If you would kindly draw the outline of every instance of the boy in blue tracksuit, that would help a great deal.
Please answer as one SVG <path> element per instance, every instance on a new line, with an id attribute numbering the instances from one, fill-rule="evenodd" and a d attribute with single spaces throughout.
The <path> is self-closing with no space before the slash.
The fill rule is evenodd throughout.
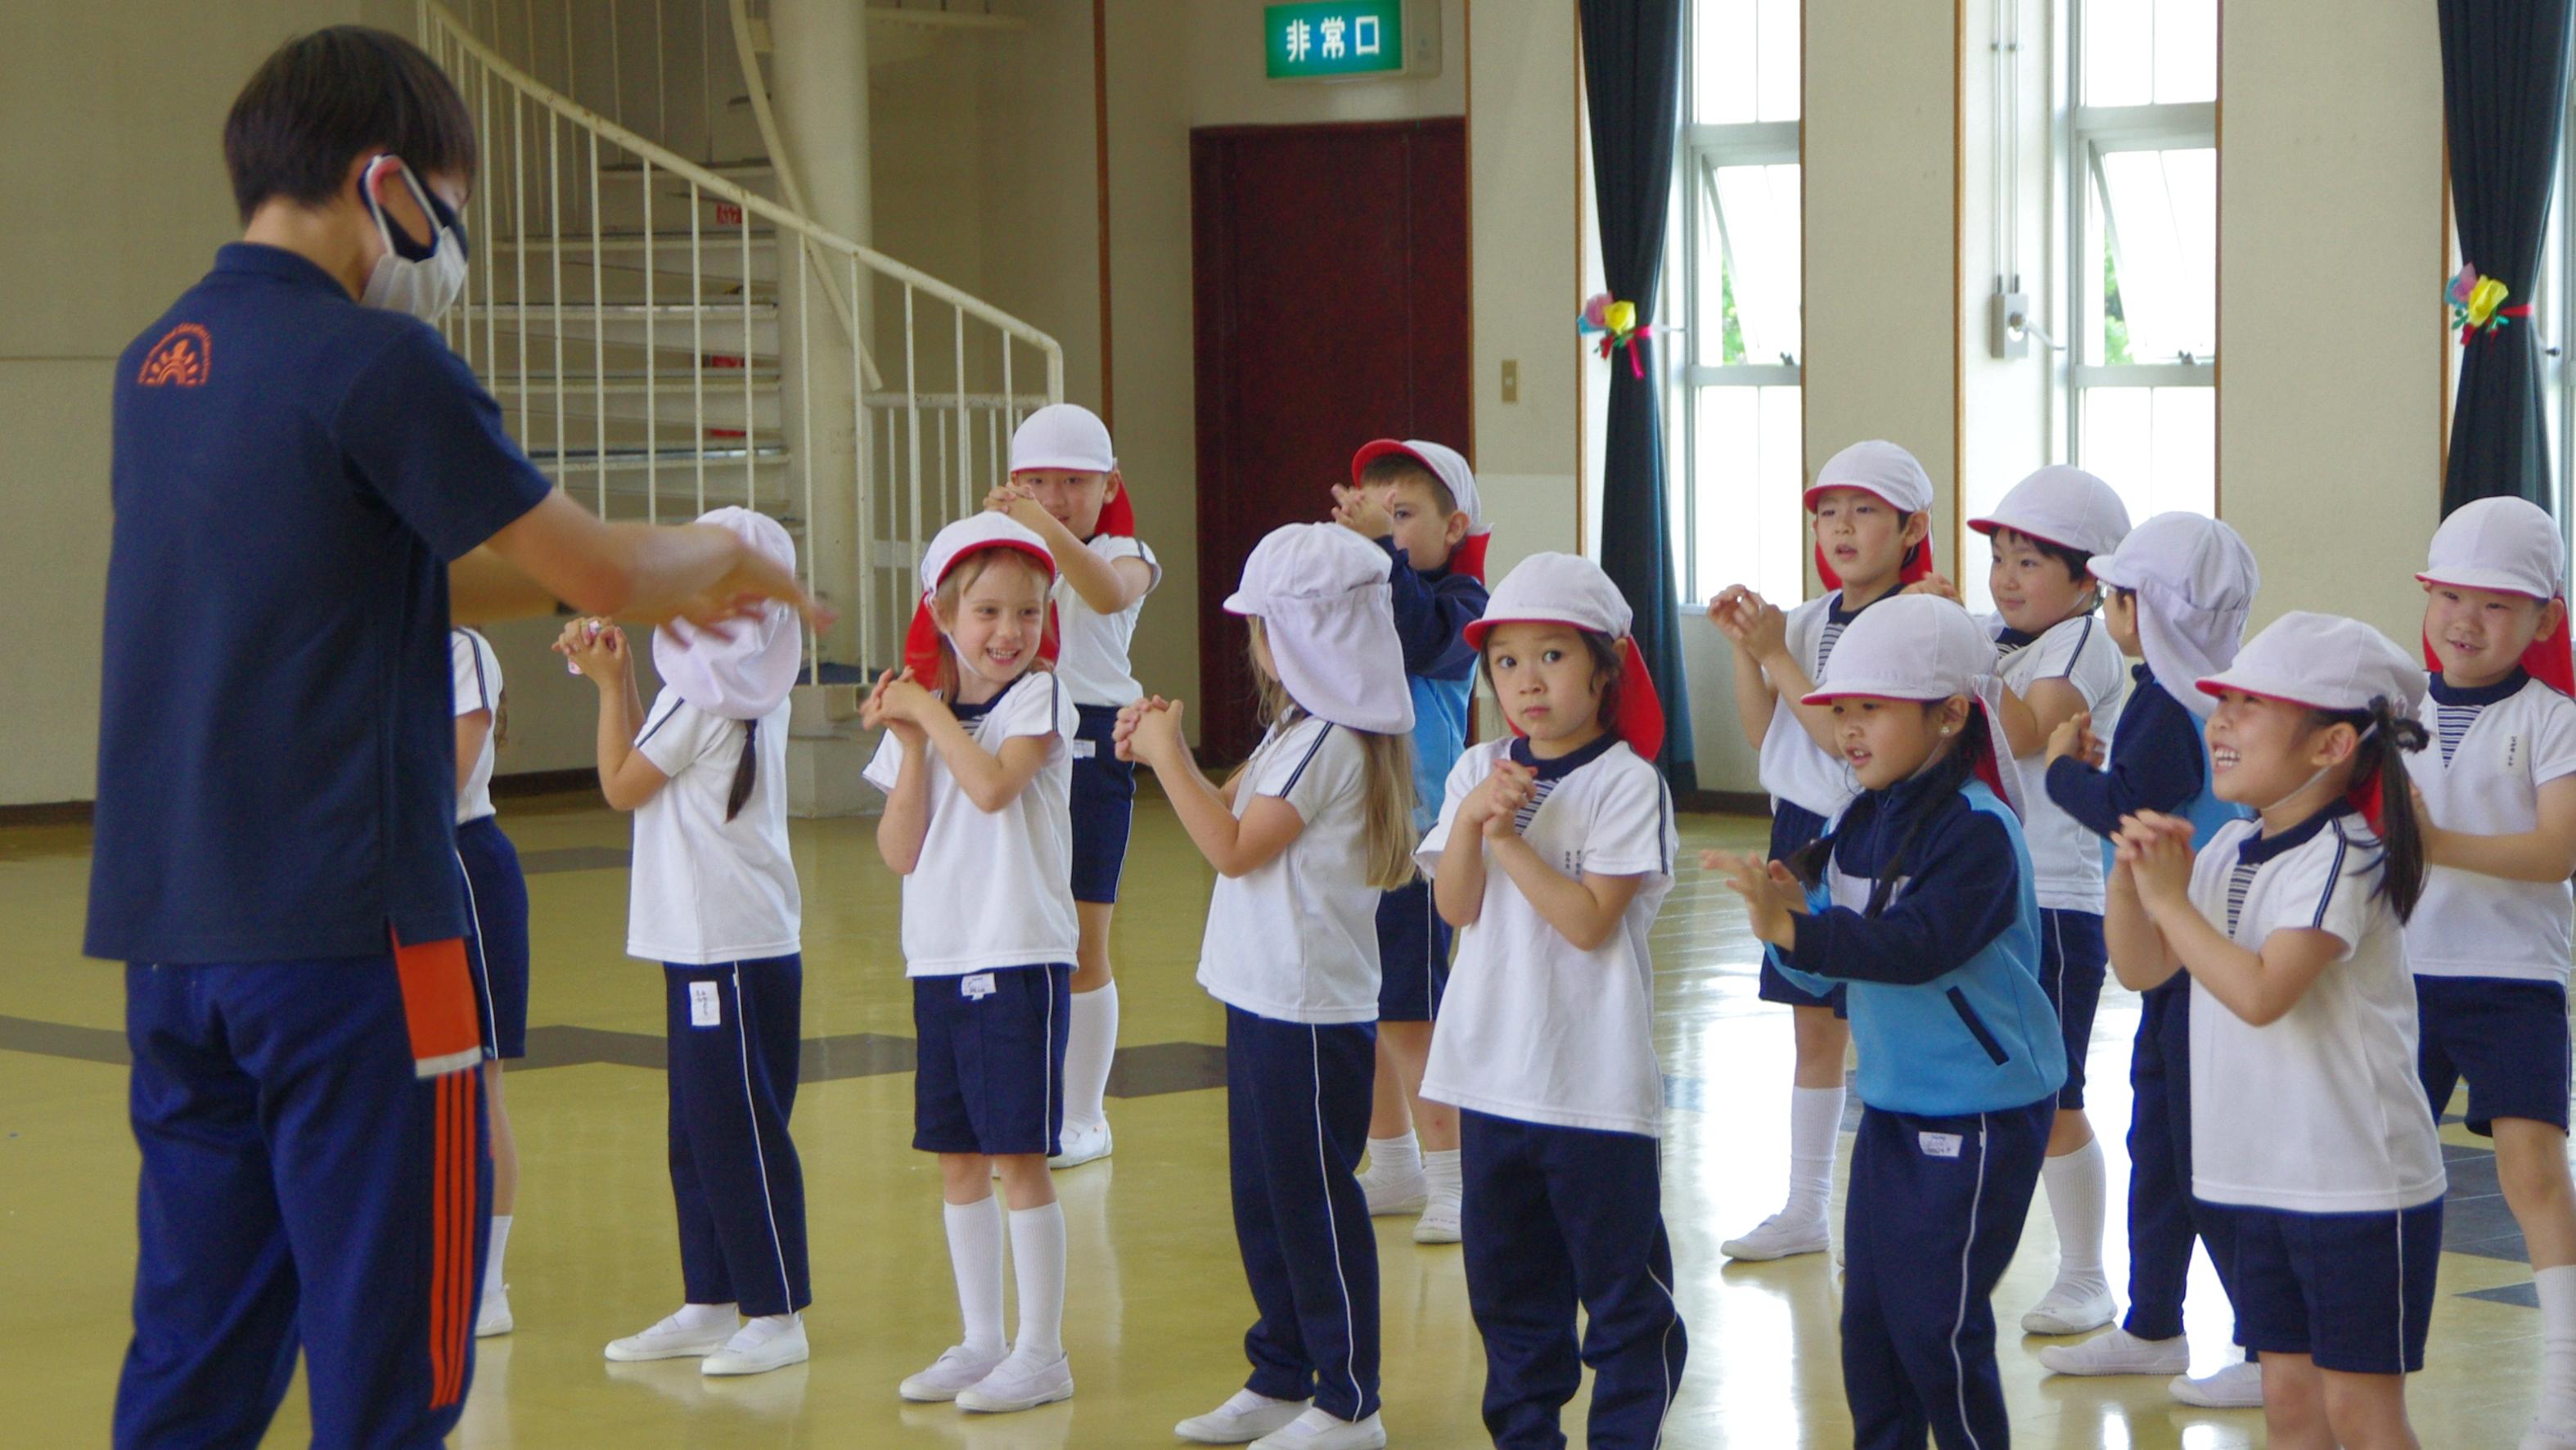
<path id="1" fill-rule="evenodd" d="M 1853 1152 L 1846 1220 L 1847 1267 L 1841 1328 L 1845 1389 L 1860 1450 L 2005 1444 L 2010 1437 L 1995 1358 L 1991 1293 L 2014 1253 L 2037 1181 L 2067 1064 L 2060 1030 L 2039 979 L 2038 912 L 2029 856 L 2009 796 L 2018 792 L 1980 698 L 1995 688 L 1992 642 L 1962 608 L 1933 596 L 1894 598 L 1851 623 L 1809 704 L 1833 708 L 1838 741 L 1862 791 L 1831 831 L 1789 863 L 1707 853 L 1747 902 L 1754 931 L 1784 974 L 1809 992 L 1847 983 L 1864 1112 Z"/>
<path id="2" fill-rule="evenodd" d="M 2045 785 L 2051 800 L 2107 842 L 2125 816 L 2148 809 L 2192 820 L 2195 849 L 2242 810 L 2214 795 L 2203 727 L 2205 711 L 2216 703 L 2192 682 L 2225 668 L 2234 658 L 2260 577 L 2250 550 L 2228 525 L 2199 515 L 2173 511 L 2149 519 L 2087 568 L 2106 585 L 2105 625 L 2123 652 L 2142 661 L 2101 769 L 2102 750 L 2083 715 L 2063 725 L 2049 745 Z M 2195 1212 L 2191 1191 L 2188 973 L 2144 992 L 2132 1059 L 2129 1309 L 2117 1329 L 2083 1343 L 2042 1348 L 2041 1363 L 2056 1373 L 2186 1375 L 2190 1360 L 2182 1306 L 2195 1236 L 2210 1240 L 2213 1260 L 2223 1258 L 2224 1219 Z M 2242 1361 L 2197 1380 L 2176 1379 L 2174 1393 L 2191 1403 L 2231 1408 L 2261 1405 L 2260 1368 Z"/>
<path id="3" fill-rule="evenodd" d="M 1472 471 L 1456 450 L 1423 440 L 1376 439 L 1353 457 L 1351 487 L 1336 489 L 1335 519 L 1378 543 L 1390 555 L 1393 610 L 1414 711 L 1415 830 L 1427 833 L 1439 818 L 1448 774 L 1464 750 L 1477 655 L 1464 639 L 1464 627 L 1481 616 L 1489 598 L 1482 571 L 1489 538 Z M 1422 1243 L 1459 1242 L 1462 1183 L 1457 1112 L 1420 1096 L 1437 1011 L 1448 978 L 1451 932 L 1435 909 L 1428 875 L 1383 894 L 1377 916 L 1382 971 L 1368 1168 L 1360 1177 L 1372 1215 L 1419 1213 L 1413 1236 Z"/>

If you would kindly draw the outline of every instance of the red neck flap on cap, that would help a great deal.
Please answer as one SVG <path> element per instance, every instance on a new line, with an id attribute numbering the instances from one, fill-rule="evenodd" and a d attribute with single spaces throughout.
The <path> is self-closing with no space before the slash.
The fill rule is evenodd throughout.
<path id="1" fill-rule="evenodd" d="M 1610 729 L 1641 758 L 1651 763 L 1658 760 L 1668 724 L 1653 680 L 1632 637 L 1622 636 L 1617 643 L 1622 672 Z M 1506 717 L 1506 726 L 1515 737 L 1526 733 Z M 1499 619 L 1488 624 L 1513 622 Z"/>
<path id="2" fill-rule="evenodd" d="M 943 640 L 932 610 L 936 582 L 922 594 L 907 630 L 904 647 L 904 663 L 916 682 L 928 688 L 936 689 Z M 1047 556 L 1019 542 L 995 541 L 960 553 L 942 572 L 942 580 L 967 558 L 990 549 L 1009 549 L 1038 561 L 1046 569 L 1050 584 L 1055 576 L 1052 561 Z M 1059 656 L 1060 641 L 1055 609 L 1051 600 L 1047 606 L 1039 649 L 1039 658 L 1052 664 Z"/>
<path id="3" fill-rule="evenodd" d="M 1485 582 L 1485 562 L 1491 534 L 1469 533 L 1451 553 L 1448 566 L 1452 572 L 1471 577 L 1481 584 Z"/>
<path id="4" fill-rule="evenodd" d="M 1985 740 L 1972 764 L 1975 776 L 1981 781 L 2019 817 L 2021 806 L 2013 791 L 2007 789 L 2002 772 L 2006 767 L 1999 757 L 1994 745 L 2000 730 L 2000 722 L 1987 714 Z M 1987 712 L 1982 701 L 1973 701 L 1971 707 L 1982 714 Z"/>
<path id="5" fill-rule="evenodd" d="M 1919 581 L 1936 572 L 1928 538 L 1913 546 L 1900 566 L 1898 589 Z M 1820 579 L 1827 589 L 1840 589 L 1843 582 L 1828 563 L 1822 544 L 1818 542 L 1814 552 L 1815 562 Z"/>
<path id="6" fill-rule="evenodd" d="M 2571 640 L 2571 627 L 2576 621 L 2564 619 L 2552 635 L 2534 640 L 2521 657 L 2520 666 L 2531 676 L 2564 695 L 2576 697 L 2576 640 Z M 2423 638 L 2424 661 L 2428 669 L 2438 676 L 2442 667 L 2428 632 Z"/>
<path id="7" fill-rule="evenodd" d="M 1126 538 L 1136 537 L 1136 523 L 1129 492 L 1122 480 L 1115 495 L 1105 502 L 1097 521 L 1095 534 Z"/>

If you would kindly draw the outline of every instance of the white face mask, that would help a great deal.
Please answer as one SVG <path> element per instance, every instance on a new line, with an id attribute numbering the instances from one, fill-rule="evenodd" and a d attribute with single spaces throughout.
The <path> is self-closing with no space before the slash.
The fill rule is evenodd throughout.
<path id="1" fill-rule="evenodd" d="M 386 249 L 373 266 L 360 300 L 363 305 L 407 313 L 433 325 L 461 293 L 467 279 L 468 243 L 464 229 L 453 211 L 431 193 L 395 158 L 387 154 L 371 161 L 361 178 L 361 191 Z M 433 227 L 432 241 L 425 250 L 391 223 L 376 197 L 374 181 L 377 169 L 389 165 L 401 168 L 401 176 Z"/>

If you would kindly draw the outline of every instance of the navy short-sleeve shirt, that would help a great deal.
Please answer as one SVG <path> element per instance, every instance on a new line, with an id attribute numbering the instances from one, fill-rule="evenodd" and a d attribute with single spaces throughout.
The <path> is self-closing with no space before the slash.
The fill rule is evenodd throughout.
<path id="1" fill-rule="evenodd" d="M 382 954 L 390 931 L 409 943 L 458 937 L 468 930 L 453 850 L 454 771 L 446 565 L 537 505 L 551 486 L 503 431 L 498 407 L 435 330 L 406 315 L 361 306 L 322 268 L 285 250 L 241 243 L 222 248 L 213 270 L 123 352 L 115 381 L 112 486 L 115 515 L 106 604 L 95 836 L 86 952 L 109 960 L 190 963 Z"/>

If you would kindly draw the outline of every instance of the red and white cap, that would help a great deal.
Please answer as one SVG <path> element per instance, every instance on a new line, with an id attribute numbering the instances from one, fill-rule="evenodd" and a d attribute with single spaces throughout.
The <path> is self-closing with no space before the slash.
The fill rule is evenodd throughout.
<path id="1" fill-rule="evenodd" d="M 1012 436 L 1009 463 L 1010 474 L 1037 471 L 1114 474 L 1118 468 L 1108 427 L 1096 414 L 1078 404 L 1060 403 L 1038 408 L 1020 423 Z M 1097 533 L 1133 538 L 1135 527 L 1132 505 L 1122 479 L 1115 494 L 1104 503 L 1097 525 Z"/>
<path id="2" fill-rule="evenodd" d="M 1384 438 L 1365 443 L 1355 454 L 1351 466 L 1352 483 L 1356 486 L 1369 462 L 1390 455 L 1408 457 L 1429 470 L 1448 489 L 1459 510 L 1469 515 L 1468 533 L 1451 555 L 1450 568 L 1482 582 L 1491 529 L 1482 512 L 1480 496 L 1471 469 L 1463 456 L 1451 447 L 1427 441 Z"/>
<path id="3" fill-rule="evenodd" d="M 1003 513 L 984 511 L 948 524 L 935 535 L 922 559 L 919 574 L 921 593 L 905 639 L 904 660 L 916 679 L 928 687 L 936 678 L 943 638 L 931 607 L 939 584 L 960 561 L 977 552 L 999 548 L 1020 552 L 1040 562 L 1051 585 L 1056 573 L 1055 560 L 1042 537 Z M 1053 607 L 1049 603 L 1039 649 L 1040 658 L 1051 662 L 1057 657 L 1059 642 Z"/>
<path id="4" fill-rule="evenodd" d="M 2511 593 L 2545 601 L 2565 598 L 2565 547 L 2556 521 L 2543 509 L 2521 498 L 2498 497 L 2475 500 L 2456 509 L 2441 525 L 2431 541 L 2427 569 L 2414 577 L 2429 587 L 2439 585 Z M 2564 622 L 2549 636 L 2534 640 L 2520 662 L 2527 672 L 2565 694 L 2576 694 L 2576 655 L 2571 655 L 2570 627 Z M 2429 637 L 2424 641 L 2428 668 L 2440 668 Z"/>
<path id="5" fill-rule="evenodd" d="M 1268 651 L 1289 697 L 1311 715 L 1352 729 L 1389 735 L 1411 731 L 1416 719 L 1393 615 L 1389 557 L 1373 543 L 1337 523 L 1284 525 L 1264 537 L 1248 555 L 1238 589 L 1222 603 L 1226 612 L 1262 619 Z"/>
<path id="6" fill-rule="evenodd" d="M 2086 470 L 2054 464 L 2035 471 L 2013 487 L 1987 516 L 1968 519 L 1968 528 L 1989 537 L 2000 528 L 2091 556 L 2114 551 L 2132 528 L 2128 513 L 2119 495 L 2102 479 Z"/>
<path id="7" fill-rule="evenodd" d="M 1843 631 L 1826 666 L 1825 678 L 1800 703 L 1823 706 L 1841 698 L 1861 697 L 1929 703 L 1967 695 L 1987 714 L 1986 752 L 1975 764 L 1976 773 L 2019 815 L 2023 810 L 2022 783 L 2012 762 L 2000 754 L 2000 682 L 1993 639 L 1961 605 L 1932 595 L 1910 594 L 1887 598 L 1862 611 Z"/>
<path id="8" fill-rule="evenodd" d="M 722 637 L 676 619 L 661 625 L 652 636 L 655 671 L 688 703 L 710 714 L 737 720 L 758 720 L 770 714 L 790 693 L 802 664 L 802 628 L 794 611 L 784 603 L 770 602 L 757 620 L 735 621 Z M 793 573 L 796 565 L 794 544 L 784 527 L 769 516 L 735 505 L 701 514 L 696 523 L 724 528 L 757 552 Z"/>
<path id="9" fill-rule="evenodd" d="M 2347 617 L 2296 610 L 2280 617 L 2248 641 L 2226 670 L 2197 682 L 2199 690 L 2213 696 L 2231 690 L 2327 712 L 2367 711 L 2383 700 L 2394 713 L 2413 718 L 2426 688 L 2426 673 L 2392 640 L 2373 627 Z M 2345 797 L 2377 830 L 2381 826 L 2379 774 L 2374 770 L 2356 774 Z"/>
<path id="10" fill-rule="evenodd" d="M 1580 555 L 1545 551 L 1525 557 L 1496 587 L 1482 616 L 1463 627 L 1468 646 L 1481 652 L 1492 629 L 1507 623 L 1558 623 L 1614 640 L 1623 673 L 1611 708 L 1615 731 L 1638 756 L 1652 763 L 1659 755 L 1667 724 L 1656 687 L 1631 635 L 1633 611 L 1621 592 L 1598 565 Z"/>
<path id="11" fill-rule="evenodd" d="M 1890 441 L 1874 440 L 1851 445 L 1829 458 L 1803 496 L 1804 506 L 1812 513 L 1822 492 L 1835 488 L 1854 488 L 1873 494 L 1906 515 L 1924 512 L 1933 505 L 1933 489 L 1927 474 L 1911 453 Z M 1900 583 L 1913 583 L 1934 573 L 1934 562 L 1928 537 L 1911 549 L 1900 567 Z M 1820 580 L 1830 589 L 1839 589 L 1842 581 L 1827 562 L 1821 541 L 1814 552 Z"/>

